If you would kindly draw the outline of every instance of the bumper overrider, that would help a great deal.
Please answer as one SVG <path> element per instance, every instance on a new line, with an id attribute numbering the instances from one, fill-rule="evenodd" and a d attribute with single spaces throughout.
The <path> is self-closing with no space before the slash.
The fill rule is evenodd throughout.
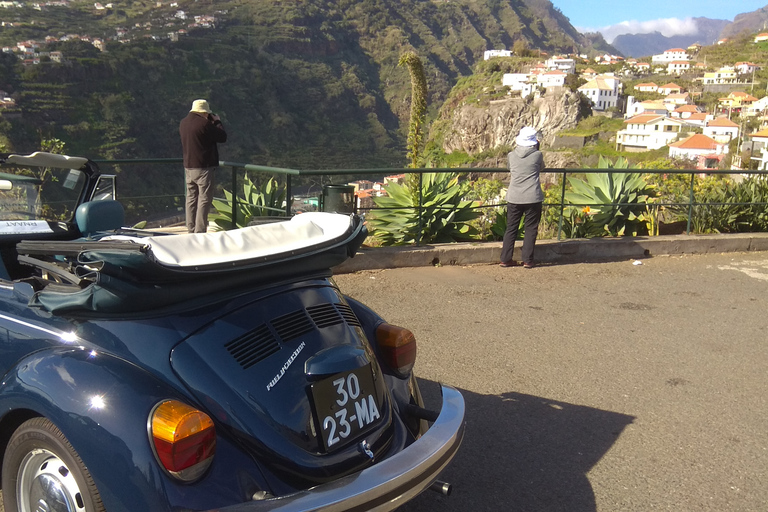
<path id="1" fill-rule="evenodd" d="M 226 507 L 208 512 L 251 512 L 274 511 L 286 512 L 315 511 L 331 512 L 370 511 L 392 511 L 430 486 L 455 455 L 463 439 L 465 406 L 463 397 L 455 388 L 442 385 L 442 407 L 438 418 L 424 435 L 403 451 L 364 470 L 332 482 L 284 497 L 250 502 Z"/>

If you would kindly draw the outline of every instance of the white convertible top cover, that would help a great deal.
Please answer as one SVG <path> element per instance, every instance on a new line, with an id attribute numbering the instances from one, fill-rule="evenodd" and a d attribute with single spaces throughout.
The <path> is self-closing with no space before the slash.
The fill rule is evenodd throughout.
<path id="1" fill-rule="evenodd" d="M 280 254 L 284 254 L 328 242 L 342 236 L 350 229 L 351 216 L 339 214 L 319 212 L 308 212 L 293 217 L 289 220 L 252 226 L 234 230 L 205 233 L 142 237 L 115 235 L 102 238 L 102 240 L 128 240 L 148 246 L 157 261 L 163 265 L 171 267 L 192 267 L 241 261 Z"/>

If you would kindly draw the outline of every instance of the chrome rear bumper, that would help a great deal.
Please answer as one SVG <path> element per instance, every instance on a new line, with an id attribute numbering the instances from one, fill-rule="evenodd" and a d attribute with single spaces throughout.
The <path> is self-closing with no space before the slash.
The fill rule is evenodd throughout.
<path id="1" fill-rule="evenodd" d="M 456 389 L 442 385 L 442 408 L 436 421 L 423 436 L 403 451 L 362 471 L 323 485 L 280 498 L 244 503 L 219 509 L 215 512 L 260 512 L 265 511 L 298 512 L 318 511 L 329 512 L 356 511 L 376 511 L 381 512 L 394 510 L 430 486 L 455 455 L 461 443 L 464 433 L 464 415 L 465 409 L 463 397 Z"/>

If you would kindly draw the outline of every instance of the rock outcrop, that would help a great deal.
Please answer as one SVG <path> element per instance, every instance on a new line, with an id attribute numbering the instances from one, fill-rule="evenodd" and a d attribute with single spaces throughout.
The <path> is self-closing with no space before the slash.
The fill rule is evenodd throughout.
<path id="1" fill-rule="evenodd" d="M 581 96 L 566 89 L 550 90 L 542 96 L 537 94 L 530 100 L 515 98 L 492 101 L 485 107 L 466 105 L 456 108 L 451 117 L 451 122 L 443 138 L 443 148 L 446 153 L 462 151 L 472 155 L 501 146 L 513 146 L 516 135 L 523 126 L 532 126 L 538 130 L 543 138 L 543 145 L 547 146 L 559 131 L 575 127 L 584 114 Z"/>

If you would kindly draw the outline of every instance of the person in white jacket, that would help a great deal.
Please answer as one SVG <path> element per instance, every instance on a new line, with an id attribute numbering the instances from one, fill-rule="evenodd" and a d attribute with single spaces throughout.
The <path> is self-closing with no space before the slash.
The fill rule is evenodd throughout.
<path id="1" fill-rule="evenodd" d="M 542 212 L 542 205 L 544 197 L 540 181 L 540 174 L 544 167 L 543 156 L 540 150 L 537 132 L 534 128 L 527 126 L 521 129 L 516 139 L 516 148 L 508 154 L 508 164 L 510 171 L 510 181 L 506 197 L 507 203 L 507 225 L 503 240 L 500 266 L 505 267 L 514 266 L 513 252 L 521 218 L 524 218 L 524 238 L 521 253 L 523 267 L 532 269 L 535 265 L 534 254 L 535 244 Z"/>

